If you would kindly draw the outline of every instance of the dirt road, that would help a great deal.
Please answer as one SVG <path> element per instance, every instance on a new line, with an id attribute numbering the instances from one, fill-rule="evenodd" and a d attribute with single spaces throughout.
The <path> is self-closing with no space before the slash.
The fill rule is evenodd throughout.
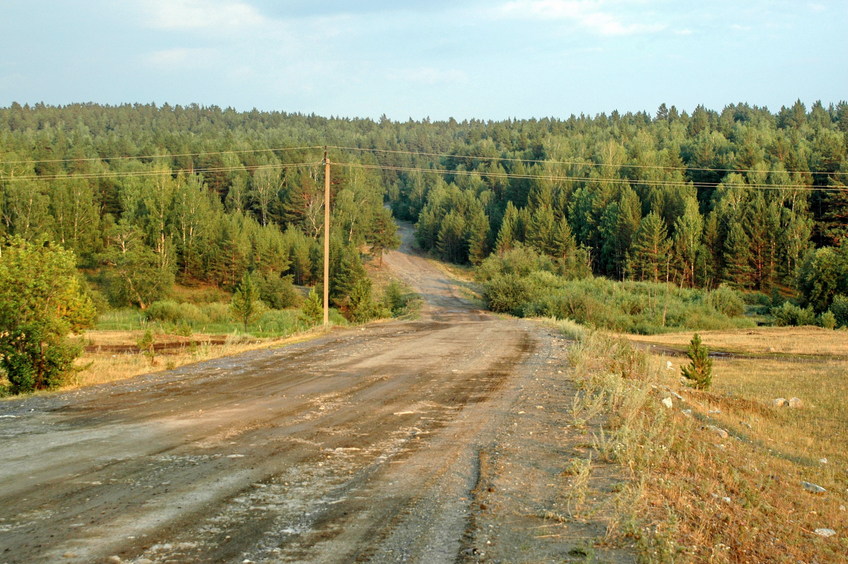
<path id="1" fill-rule="evenodd" d="M 421 319 L 337 331 L 306 343 L 207 362 L 102 387 L 0 403 L 0 562 L 331 562 L 582 561 L 590 554 L 603 561 L 629 561 L 628 551 L 593 546 L 605 529 L 597 517 L 565 518 L 572 504 L 563 472 L 573 457 L 585 456 L 586 438 L 565 432 L 573 388 L 565 375 L 567 342 L 538 324 L 489 316 L 461 298 L 456 284 L 439 269 L 405 248 L 387 255 L 386 262 L 421 292 L 427 302 Z M 613 467 L 597 471 L 588 495 L 602 498 L 617 485 Z"/>

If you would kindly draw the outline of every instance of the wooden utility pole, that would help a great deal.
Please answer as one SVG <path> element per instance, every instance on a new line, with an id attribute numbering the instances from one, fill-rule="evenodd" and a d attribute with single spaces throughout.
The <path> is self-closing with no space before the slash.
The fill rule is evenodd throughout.
<path id="1" fill-rule="evenodd" d="M 328 153 L 325 146 L 324 155 L 324 251 L 323 274 L 323 322 L 325 329 L 329 324 L 329 265 L 330 243 L 330 162 L 328 157 Z"/>

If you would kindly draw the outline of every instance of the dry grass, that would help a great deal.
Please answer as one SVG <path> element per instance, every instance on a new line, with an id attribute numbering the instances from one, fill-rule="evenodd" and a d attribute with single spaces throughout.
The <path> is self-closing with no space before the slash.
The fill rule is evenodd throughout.
<path id="1" fill-rule="evenodd" d="M 835 355 L 848 357 L 848 331 L 842 330 L 835 331 L 814 327 L 761 327 L 763 328 L 716 331 L 699 331 L 702 340 L 711 350 L 724 352 L 763 355 Z M 619 335 L 633 342 L 660 345 L 685 351 L 692 337 L 692 331 L 657 335 Z"/>
<path id="2" fill-rule="evenodd" d="M 645 364 L 635 361 L 608 337 L 590 333 L 574 350 L 575 375 L 590 387 L 607 390 L 610 429 L 596 438 L 596 447 L 602 455 L 616 460 L 631 469 L 634 504 L 620 520 L 631 525 L 622 532 L 638 537 L 645 562 L 843 562 L 848 554 L 848 438 L 845 432 L 848 421 L 848 360 L 806 357 L 802 363 L 791 357 L 715 359 L 712 391 L 700 393 L 681 386 L 679 374 L 680 357 L 673 357 L 673 370 L 666 369 L 667 358 L 645 356 Z M 811 351 L 818 355 L 845 355 L 844 334 L 828 335 L 811 328 L 766 329 L 768 340 L 774 343 L 793 343 L 791 350 Z M 757 353 L 767 346 L 744 330 L 704 334 L 706 344 L 716 343 L 741 353 Z M 801 409 L 771 407 L 772 398 L 796 396 L 805 402 Z M 651 336 L 651 340 L 663 345 L 684 345 L 692 335 Z M 628 379 L 609 377 L 623 366 L 643 366 Z M 800 482 L 816 483 L 828 490 L 822 494 L 810 493 Z M 815 533 L 816 529 L 833 529 L 837 535 L 827 538 Z M 659 402 L 667 397 L 674 401 L 671 409 Z M 715 427 L 728 431 L 724 438 Z"/>
<path id="3" fill-rule="evenodd" d="M 224 335 L 194 335 L 190 337 L 162 334 L 155 335 L 156 346 L 171 344 L 171 348 L 155 353 L 152 364 L 149 357 L 141 353 L 136 344 L 144 331 L 88 331 L 85 336 L 90 344 L 85 353 L 77 361 L 75 365 L 81 369 L 74 374 L 65 389 L 70 389 L 111 382 L 162 370 L 166 370 L 201 361 L 233 355 L 252 350 L 287 345 L 319 336 L 323 333 L 323 329 L 318 328 L 311 331 L 283 338 L 258 339 Z"/>

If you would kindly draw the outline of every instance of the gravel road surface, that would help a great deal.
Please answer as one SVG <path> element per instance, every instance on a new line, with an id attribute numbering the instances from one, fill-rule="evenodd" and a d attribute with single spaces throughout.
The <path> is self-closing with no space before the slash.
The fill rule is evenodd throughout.
<path id="1" fill-rule="evenodd" d="M 567 379 L 567 342 L 548 328 L 526 321 L 494 317 L 462 298 L 461 285 L 410 249 L 408 226 L 403 249 L 386 254 L 385 262 L 425 297 L 421 319 L 338 330 L 304 343 L 215 360 L 88 389 L 0 402 L 0 562 L 491 562 L 632 561 L 630 551 L 599 543 L 606 530 L 601 510 L 580 518 L 565 518 L 573 504 L 565 471 L 574 457 L 584 457 L 592 438 L 566 430 L 574 385 Z M 586 504 L 609 498 L 617 487 L 616 468 L 601 465 L 594 469 Z"/>

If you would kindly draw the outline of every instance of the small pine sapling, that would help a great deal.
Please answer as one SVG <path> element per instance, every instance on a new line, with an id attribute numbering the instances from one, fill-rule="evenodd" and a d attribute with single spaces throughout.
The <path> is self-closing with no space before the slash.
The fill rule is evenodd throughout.
<path id="1" fill-rule="evenodd" d="M 688 385 L 700 390 L 705 390 L 709 388 L 711 384 L 712 374 L 712 359 L 709 359 L 708 348 L 702 344 L 700 336 L 696 333 L 693 337 L 688 348 L 687 355 L 691 361 L 689 365 L 681 368 L 682 376 L 686 378 Z"/>
<path id="2" fill-rule="evenodd" d="M 148 328 L 143 335 L 137 340 L 137 345 L 141 353 L 148 358 L 151 366 L 156 365 L 155 354 L 155 338 L 153 332 Z"/>

